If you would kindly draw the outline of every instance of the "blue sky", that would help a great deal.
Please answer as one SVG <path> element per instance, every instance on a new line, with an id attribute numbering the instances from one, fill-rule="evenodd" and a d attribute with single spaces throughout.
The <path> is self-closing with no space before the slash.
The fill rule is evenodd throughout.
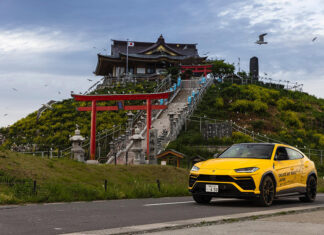
<path id="1" fill-rule="evenodd" d="M 0 126 L 6 126 L 36 110 L 44 103 L 52 99 L 61 100 L 69 97 L 72 90 L 76 92 L 84 91 L 92 84 L 87 79 L 99 80 L 93 74 L 97 60 L 96 53 L 110 53 L 110 39 L 144 41 L 155 41 L 162 32 L 167 42 L 197 43 L 200 55 L 208 52 L 208 57 L 224 59 L 236 65 L 240 56 L 242 69 L 248 71 L 249 58 L 253 56 L 259 57 L 260 69 L 261 74 L 265 72 L 274 79 L 303 83 L 305 91 L 323 98 L 324 80 L 324 5 L 321 0 L 298 1 L 294 0 L 250 0 L 244 1 L 206 0 L 168 0 L 164 1 L 142 0 L 123 1 L 97 0 L 0 0 Z M 268 33 L 266 39 L 270 44 L 263 46 L 254 44 L 259 33 Z M 317 37 L 317 41 L 311 42 L 313 37 Z"/>

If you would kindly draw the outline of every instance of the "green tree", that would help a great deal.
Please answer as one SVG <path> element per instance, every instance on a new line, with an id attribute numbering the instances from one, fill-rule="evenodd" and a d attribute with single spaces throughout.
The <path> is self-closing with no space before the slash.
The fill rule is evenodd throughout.
<path id="1" fill-rule="evenodd" d="M 232 64 L 227 63 L 223 60 L 213 60 L 215 61 L 211 61 L 212 67 L 212 72 L 214 76 L 223 77 L 226 75 L 231 74 L 233 74 L 235 69 L 235 66 Z"/>

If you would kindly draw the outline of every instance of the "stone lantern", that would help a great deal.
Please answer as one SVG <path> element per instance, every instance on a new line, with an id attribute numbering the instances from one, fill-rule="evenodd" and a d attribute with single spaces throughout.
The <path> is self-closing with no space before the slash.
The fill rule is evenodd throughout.
<path id="1" fill-rule="evenodd" d="M 133 125 L 133 119 L 134 115 L 130 110 L 127 114 L 128 118 L 127 122 L 128 120 L 128 126 L 132 131 Z"/>
<path id="2" fill-rule="evenodd" d="M 135 133 L 131 138 L 132 141 L 133 139 L 133 147 L 131 151 L 134 152 L 135 155 L 134 164 L 143 164 L 145 163 L 144 158 L 142 144 L 143 139 L 144 141 L 144 137 L 140 134 L 140 130 L 137 126 L 135 129 Z"/>
<path id="3" fill-rule="evenodd" d="M 171 111 L 168 113 L 170 124 L 170 130 L 171 136 L 173 133 L 173 125 L 174 117 L 175 113 Z"/>
<path id="4" fill-rule="evenodd" d="M 73 159 L 78 161 L 83 162 L 85 161 L 85 152 L 83 148 L 82 147 L 82 143 L 85 139 L 84 137 L 80 135 L 80 131 L 77 125 L 77 129 L 75 131 L 75 135 L 70 138 L 70 140 L 72 143 L 72 148 L 71 150 Z"/>

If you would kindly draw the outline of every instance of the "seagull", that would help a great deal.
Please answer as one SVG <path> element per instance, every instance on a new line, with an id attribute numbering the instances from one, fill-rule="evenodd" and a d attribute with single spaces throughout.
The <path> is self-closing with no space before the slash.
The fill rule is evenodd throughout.
<path id="1" fill-rule="evenodd" d="M 259 35 L 259 40 L 254 43 L 261 45 L 262 44 L 266 44 L 268 43 L 264 41 L 264 36 L 265 36 L 268 34 L 266 33 Z"/>
<path id="2" fill-rule="evenodd" d="M 11 88 L 15 91 L 19 91 L 15 88 Z"/>
<path id="3" fill-rule="evenodd" d="M 61 94 L 60 90 L 59 92 L 58 90 L 58 94 Z"/>
<path id="4" fill-rule="evenodd" d="M 47 84 L 43 85 L 46 87 L 49 85 Z"/>
<path id="5" fill-rule="evenodd" d="M 314 37 L 312 40 L 313 43 L 317 38 L 318 37 Z"/>
<path id="6" fill-rule="evenodd" d="M 87 80 L 91 82 L 94 80 L 88 79 Z"/>
<path id="7" fill-rule="evenodd" d="M 8 114 L 4 114 L 4 116 L 8 116 Z"/>
<path id="8" fill-rule="evenodd" d="M 47 109 L 53 109 L 52 106 L 55 102 L 56 104 L 56 101 L 52 100 L 51 99 L 48 103 L 44 104 L 42 104 L 42 107 L 38 110 L 37 115 L 37 119 L 36 117 L 37 121 L 38 121 L 42 113 Z"/>

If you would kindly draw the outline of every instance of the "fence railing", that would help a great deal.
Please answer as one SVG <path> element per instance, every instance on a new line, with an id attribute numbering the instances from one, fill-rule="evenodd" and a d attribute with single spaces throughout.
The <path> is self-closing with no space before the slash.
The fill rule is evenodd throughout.
<path id="1" fill-rule="evenodd" d="M 213 82 L 214 78 L 208 78 L 205 83 L 200 83 L 199 80 L 187 81 L 182 81 L 181 88 L 185 89 L 192 88 L 197 88 L 199 91 L 197 95 L 191 100 L 191 103 L 184 107 L 183 108 L 178 115 L 177 120 L 177 121 L 174 126 L 170 126 L 170 130 L 167 136 L 159 136 L 160 142 L 158 145 L 158 154 L 163 151 L 168 144 L 170 142 L 176 139 L 180 132 L 183 126 L 186 125 L 186 121 L 193 113 L 203 96 L 206 91 L 210 86 Z M 197 86 L 198 83 L 198 88 Z"/>
<path id="2" fill-rule="evenodd" d="M 260 132 L 255 132 L 248 129 L 240 126 L 236 123 L 231 121 L 225 120 L 216 119 L 205 117 L 197 116 L 191 116 L 200 120 L 196 120 L 191 118 L 186 119 L 189 121 L 198 122 L 200 122 L 200 128 L 202 125 L 202 120 L 212 121 L 213 123 L 218 122 L 223 122 L 225 121 L 230 123 L 232 127 L 233 130 L 239 132 L 252 138 L 253 142 L 270 143 L 278 143 L 290 145 L 290 144 L 270 137 L 264 134 L 265 135 L 258 133 Z M 295 146 L 311 159 L 315 157 L 317 157 L 319 161 L 320 164 L 323 165 L 324 151 L 324 150 L 320 149 L 314 149 L 305 147 L 301 147 Z M 201 127 L 200 130 L 201 132 Z"/>

